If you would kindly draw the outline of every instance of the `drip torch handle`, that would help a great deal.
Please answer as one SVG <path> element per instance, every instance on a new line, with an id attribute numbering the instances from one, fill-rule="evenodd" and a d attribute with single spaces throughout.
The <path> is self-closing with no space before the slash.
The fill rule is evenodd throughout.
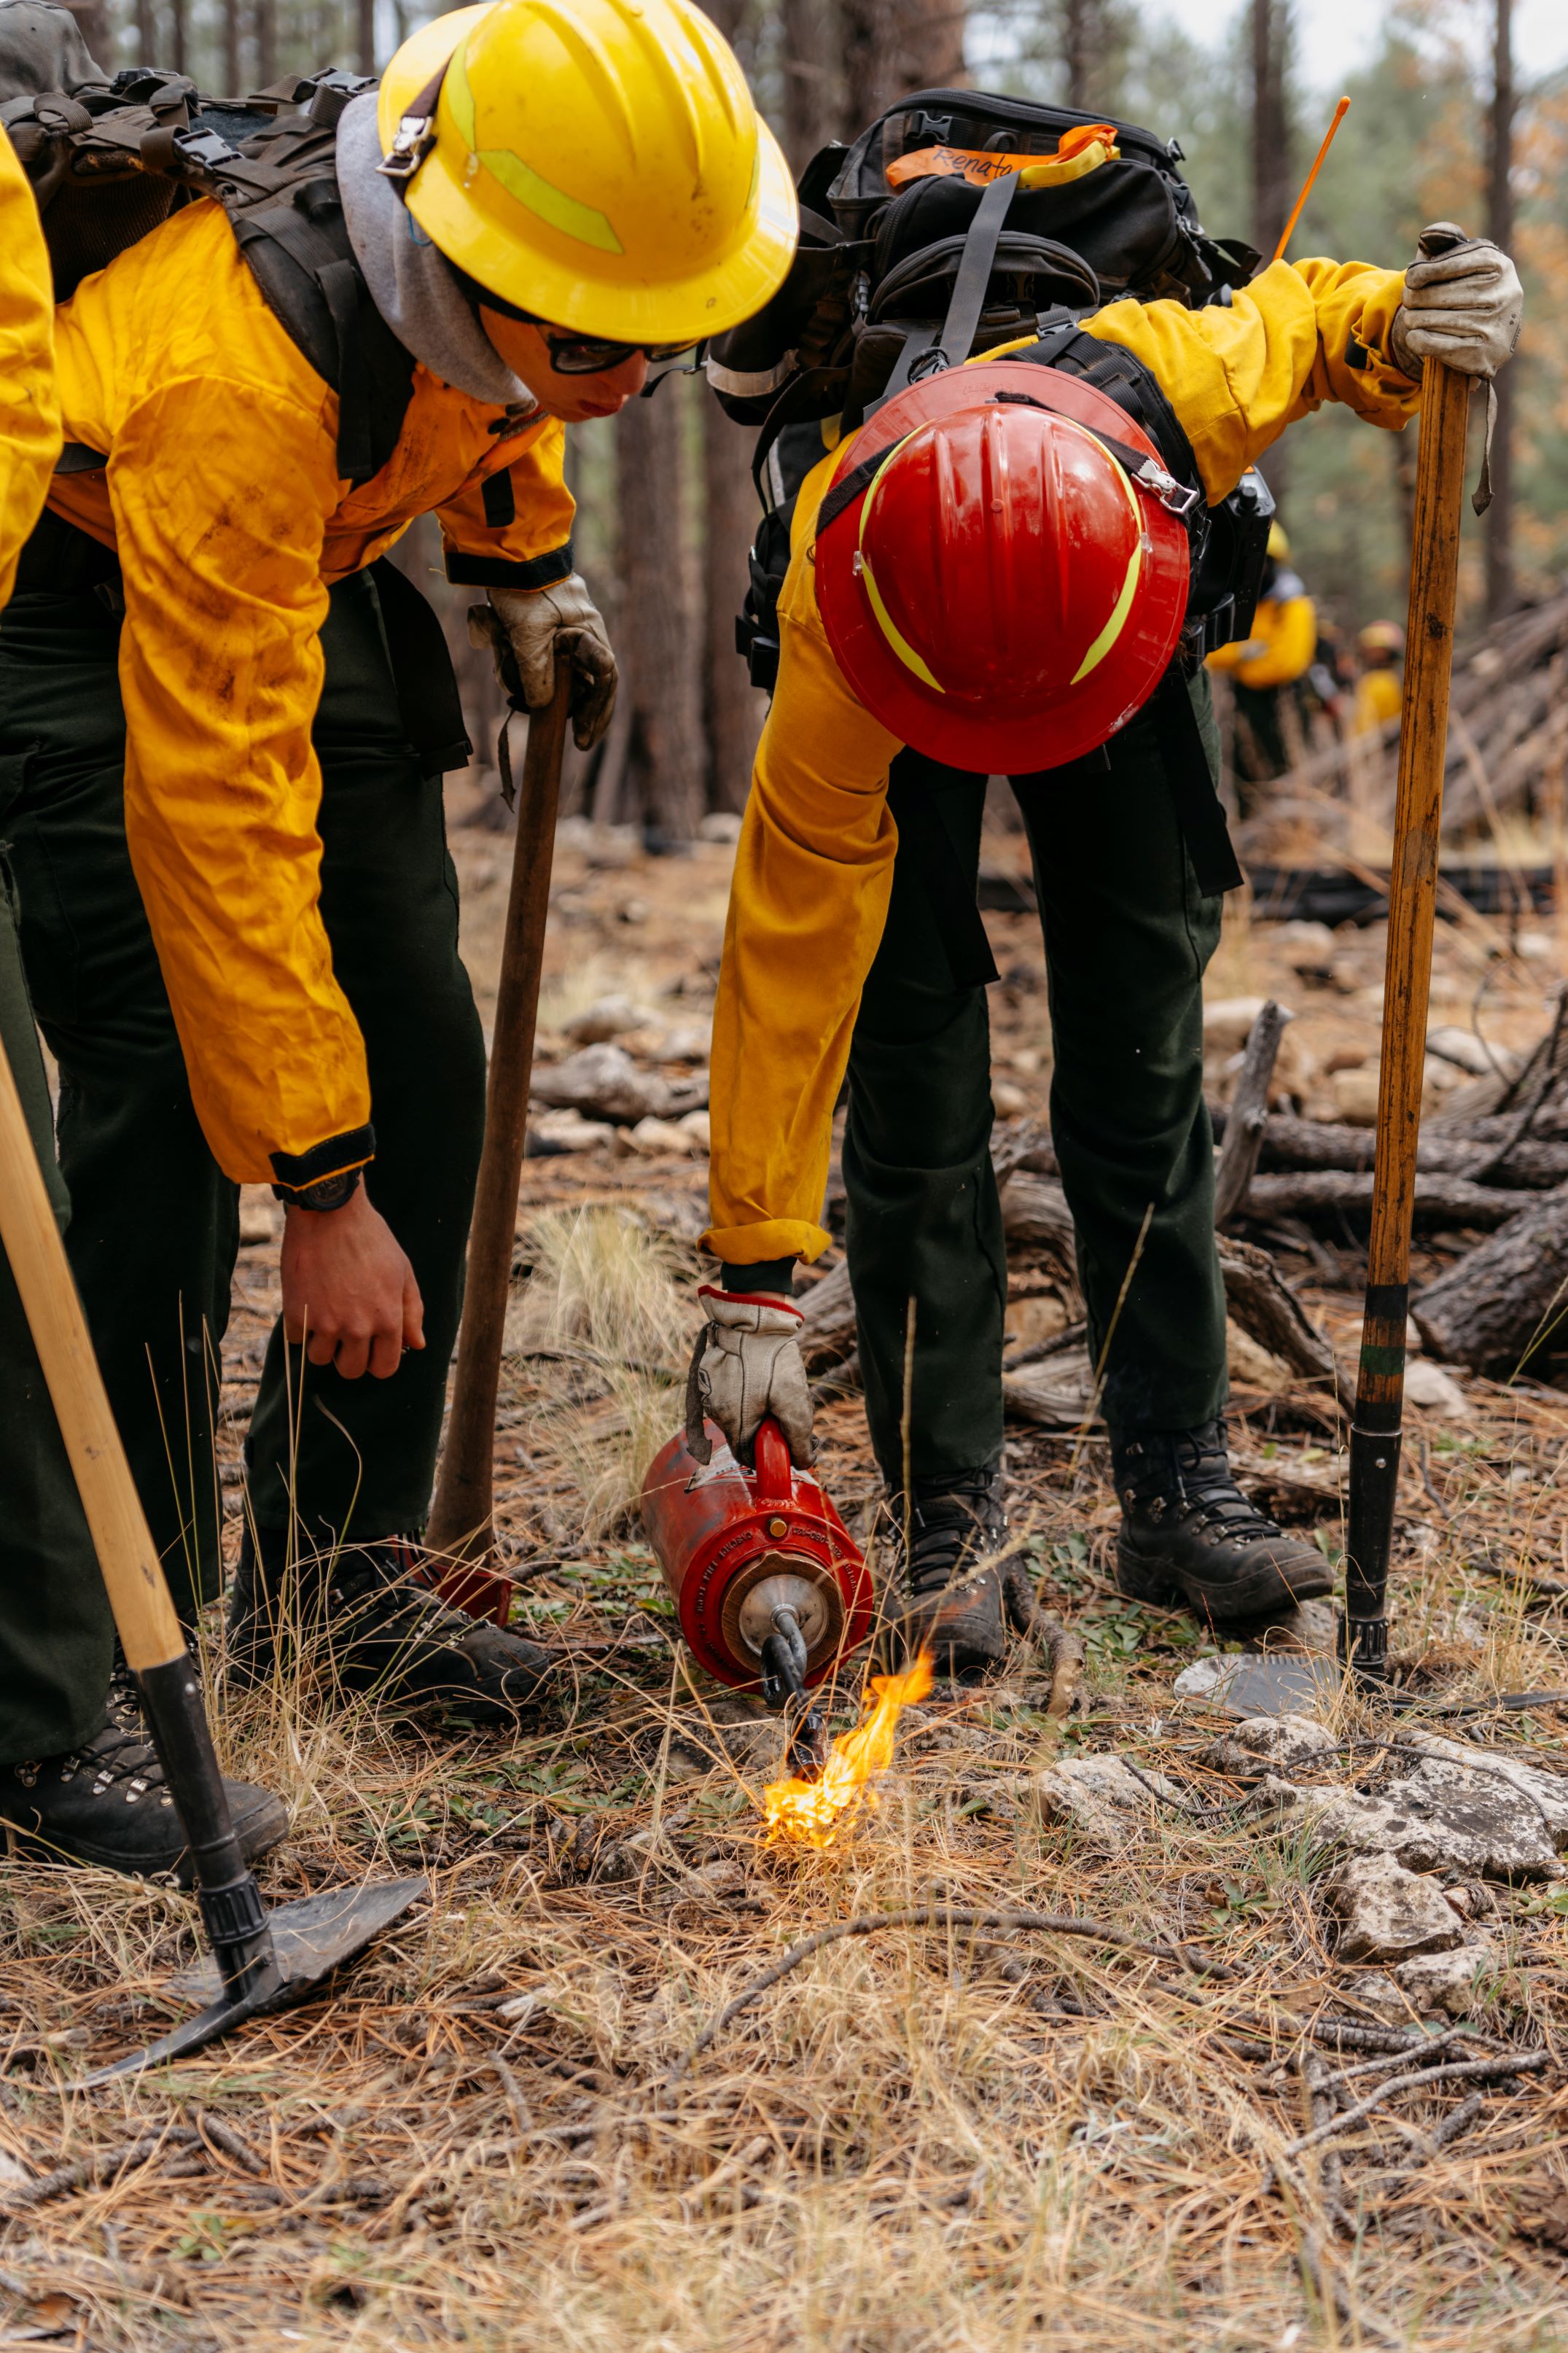
<path id="1" fill-rule="evenodd" d="M 794 1499 L 794 1468 L 788 1444 L 775 1418 L 766 1416 L 758 1426 L 754 1446 L 757 1501 L 790 1504 Z"/>

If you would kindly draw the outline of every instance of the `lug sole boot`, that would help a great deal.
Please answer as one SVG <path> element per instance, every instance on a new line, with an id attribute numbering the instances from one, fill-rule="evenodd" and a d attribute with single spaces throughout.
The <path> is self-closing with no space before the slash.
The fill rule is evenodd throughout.
<path id="1" fill-rule="evenodd" d="M 84 1863 L 149 1880 L 173 1876 L 182 1887 L 192 1884 L 193 1872 L 184 1828 L 153 1747 L 142 1728 L 132 1683 L 128 1692 L 117 1686 L 106 1721 L 97 1733 L 71 1752 L 0 1767 L 0 1818 L 20 1852 L 40 1860 Z M 287 1809 L 279 1799 L 254 1784 L 225 1778 L 224 1787 L 236 1832 L 247 1863 L 252 1864 L 284 1837 L 289 1825 Z"/>
<path id="2" fill-rule="evenodd" d="M 481 1723 L 516 1723 L 560 1664 L 555 1655 L 515 1634 L 449 1607 L 414 1576 L 412 1550 L 398 1542 L 350 1546 L 289 1561 L 286 1531 L 262 1528 L 258 1540 L 246 1529 L 227 1625 L 227 1675 L 233 1689 L 255 1689 L 297 1653 L 345 1694 L 367 1694 L 410 1706 L 450 1707 Z"/>
<path id="3" fill-rule="evenodd" d="M 1185 1602 L 1200 1617 L 1217 1626 L 1281 1611 L 1332 1591 L 1333 1573 L 1315 1545 L 1282 1531 L 1238 1491 L 1230 1469 L 1223 1418 L 1184 1432 L 1111 1432 L 1112 1463 L 1123 1514 L 1116 1561 L 1116 1585 L 1131 1598 L 1161 1604 Z"/>
<path id="4" fill-rule="evenodd" d="M 931 1650 L 935 1673 L 962 1680 L 978 1681 L 996 1672 L 1006 1653 L 1008 1619 L 1001 1563 L 994 1557 L 1005 1544 L 1006 1524 L 1000 1464 L 942 1479 L 916 1480 L 909 1529 L 909 1557 L 903 1571 L 910 1601 L 886 1629 L 885 1652 L 890 1665 L 908 1664 L 924 1649 Z M 897 1524 L 897 1550 L 903 1551 L 903 1527 Z"/>

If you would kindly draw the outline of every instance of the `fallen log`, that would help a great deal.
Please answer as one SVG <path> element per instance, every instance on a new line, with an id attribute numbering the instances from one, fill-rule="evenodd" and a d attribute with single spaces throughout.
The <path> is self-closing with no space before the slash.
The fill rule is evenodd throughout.
<path id="1" fill-rule="evenodd" d="M 1465 1176 L 1474 1183 L 1489 1165 L 1489 1183 L 1507 1191 L 1546 1190 L 1568 1180 L 1568 1141 L 1523 1137 L 1503 1152 L 1518 1128 L 1515 1119 L 1494 1117 L 1479 1120 L 1461 1132 L 1424 1132 L 1419 1142 L 1417 1166 L 1421 1175 Z M 1346 1171 L 1370 1173 L 1375 1162 L 1375 1133 L 1371 1129 L 1271 1113 L 1263 1126 L 1259 1167 L 1266 1172 Z M 1231 1114 L 1226 1106 L 1210 1105 L 1216 1142 L 1228 1138 Z"/>
<path id="2" fill-rule="evenodd" d="M 1228 1311 L 1239 1326 L 1260 1345 L 1304 1378 L 1329 1380 L 1334 1377 L 1335 1364 L 1331 1347 L 1282 1278 L 1268 1250 L 1227 1234 L 1216 1237 Z"/>
<path id="3" fill-rule="evenodd" d="M 1373 1184 L 1372 1175 L 1329 1169 L 1260 1175 L 1252 1180 L 1247 1205 L 1247 1217 L 1265 1222 L 1275 1217 L 1337 1213 L 1370 1214 Z M 1414 1214 L 1425 1222 L 1457 1228 L 1501 1226 L 1523 1214 L 1520 1192 L 1473 1184 L 1460 1176 L 1418 1173 L 1415 1179 Z"/>
<path id="4" fill-rule="evenodd" d="M 1537 1349 L 1552 1339 L 1562 1345 L 1568 1311 L 1568 1185 L 1515 1214 L 1502 1230 L 1479 1245 L 1419 1294 L 1413 1306 L 1414 1320 L 1430 1353 L 1475 1370 L 1500 1368 L 1511 1375 Z"/>

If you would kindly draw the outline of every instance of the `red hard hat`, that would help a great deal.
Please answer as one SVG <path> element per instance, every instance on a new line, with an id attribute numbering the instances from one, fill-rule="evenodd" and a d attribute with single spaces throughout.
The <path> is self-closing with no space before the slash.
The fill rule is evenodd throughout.
<path id="1" fill-rule="evenodd" d="M 949 765 L 977 773 L 1026 774 L 1064 764 L 1103 744 L 1146 702 L 1167 667 L 1179 640 L 1188 599 L 1189 548 L 1183 515 L 1197 495 L 1171 479 L 1153 443 L 1124 410 L 1091 386 L 1043 367 L 997 362 L 952 368 L 899 393 L 847 446 L 819 512 L 815 557 L 818 606 L 834 655 L 865 708 L 909 745 Z"/>

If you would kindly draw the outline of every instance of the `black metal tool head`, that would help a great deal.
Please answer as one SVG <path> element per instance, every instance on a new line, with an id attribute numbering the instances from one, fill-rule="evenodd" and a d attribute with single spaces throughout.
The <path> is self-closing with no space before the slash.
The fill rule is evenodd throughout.
<path id="1" fill-rule="evenodd" d="M 338 1969 L 353 1959 L 428 1892 L 428 1882 L 421 1875 L 356 1887 L 335 1889 L 279 1905 L 267 1915 L 272 1949 L 270 1960 L 255 1972 L 241 1994 L 226 1993 L 217 1962 L 209 1959 L 180 1974 L 168 1989 L 177 1998 L 204 2002 L 205 2007 L 150 2045 L 81 2079 L 77 2088 L 92 2088 L 198 2051 L 251 2020 L 305 2001 Z"/>

